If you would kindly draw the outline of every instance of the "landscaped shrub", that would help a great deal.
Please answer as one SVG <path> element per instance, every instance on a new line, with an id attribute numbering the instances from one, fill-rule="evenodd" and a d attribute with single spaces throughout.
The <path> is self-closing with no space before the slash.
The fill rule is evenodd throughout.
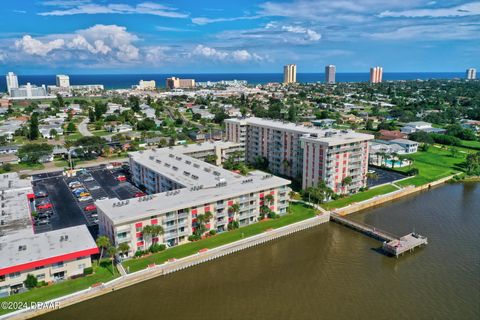
<path id="1" fill-rule="evenodd" d="M 216 235 L 217 231 L 216 233 L 216 230 L 211 230 L 209 231 L 210 235 Z"/>
<path id="2" fill-rule="evenodd" d="M 166 248 L 167 247 L 163 244 L 160 244 L 156 243 L 152 245 L 149 249 L 150 252 L 153 253 L 159 252 L 165 250 Z"/>
<path id="3" fill-rule="evenodd" d="M 193 234 L 194 235 L 190 235 L 188 238 L 189 241 L 196 241 L 201 239 L 201 236 Z"/>
<path id="4" fill-rule="evenodd" d="M 40 281 L 37 283 L 37 287 L 41 287 L 49 285 L 48 284 L 48 283 L 44 281 Z"/>
<path id="5" fill-rule="evenodd" d="M 33 288 L 37 286 L 38 282 L 37 278 L 33 275 L 31 274 L 27 274 L 26 280 L 24 282 L 25 286 L 30 289 L 31 288 Z"/>
<path id="6" fill-rule="evenodd" d="M 417 168 L 413 168 L 407 171 L 406 172 L 407 176 L 414 176 L 419 174 L 419 170 Z"/>
<path id="7" fill-rule="evenodd" d="M 134 257 L 140 257 L 144 255 L 146 253 L 142 250 L 137 250 L 134 255 Z"/>
<path id="8" fill-rule="evenodd" d="M 93 268 L 91 267 L 86 267 L 88 268 L 84 268 L 83 273 L 85 275 L 89 275 L 93 273 Z"/>

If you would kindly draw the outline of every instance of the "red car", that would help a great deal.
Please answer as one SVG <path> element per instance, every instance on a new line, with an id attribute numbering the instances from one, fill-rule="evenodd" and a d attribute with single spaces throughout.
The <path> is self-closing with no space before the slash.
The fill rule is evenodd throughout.
<path id="1" fill-rule="evenodd" d="M 138 192 L 134 194 L 134 197 L 137 198 L 142 197 L 147 195 L 146 193 L 142 192 Z"/>
<path id="2" fill-rule="evenodd" d="M 125 176 L 121 175 L 120 175 L 116 177 L 116 180 L 120 182 L 123 182 L 127 180 Z"/>
<path id="3" fill-rule="evenodd" d="M 93 211 L 97 209 L 97 207 L 95 205 L 91 204 L 89 205 L 88 205 L 83 209 L 86 211 Z"/>
<path id="4" fill-rule="evenodd" d="M 37 209 L 50 209 L 54 206 L 50 203 L 45 203 L 37 205 Z"/>

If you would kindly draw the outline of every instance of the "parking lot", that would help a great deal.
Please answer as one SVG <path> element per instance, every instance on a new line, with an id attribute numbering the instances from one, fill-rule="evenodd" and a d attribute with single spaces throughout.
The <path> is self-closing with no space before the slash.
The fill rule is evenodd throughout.
<path id="1" fill-rule="evenodd" d="M 33 187 L 35 194 L 42 196 L 36 199 L 36 207 L 37 215 L 34 228 L 36 233 L 38 233 L 84 224 L 88 226 L 93 235 L 98 232 L 98 218 L 94 201 L 103 198 L 118 198 L 122 200 L 132 198 L 141 191 L 128 181 L 128 173 L 124 169 L 120 167 L 109 169 L 103 166 L 80 170 L 75 177 L 64 177 L 61 172 L 37 175 L 33 177 Z M 117 176 L 123 176 L 127 177 L 127 181 L 118 181 Z M 50 208 L 44 208 L 49 204 L 53 206 Z M 48 194 L 43 197 L 42 192 Z"/>
<path id="2" fill-rule="evenodd" d="M 405 175 L 395 172 L 378 168 L 374 167 L 369 167 L 368 170 L 377 173 L 378 179 L 368 179 L 367 182 L 368 187 L 370 187 L 383 184 L 392 182 L 406 177 Z"/>

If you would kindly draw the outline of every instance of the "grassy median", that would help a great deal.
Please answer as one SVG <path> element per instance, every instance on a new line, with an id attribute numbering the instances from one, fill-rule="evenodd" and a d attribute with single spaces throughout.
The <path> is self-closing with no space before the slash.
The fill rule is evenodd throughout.
<path id="1" fill-rule="evenodd" d="M 103 261 L 100 266 L 94 266 L 94 274 L 87 276 L 70 280 L 66 280 L 58 283 L 43 287 L 35 288 L 23 293 L 13 295 L 4 298 L 0 298 L 0 302 L 6 301 L 13 302 L 43 302 L 89 288 L 92 284 L 109 281 L 119 276 L 118 271 L 116 271 L 113 275 L 110 261 Z M 15 311 L 16 310 L 6 310 L 0 308 L 0 315 Z"/>
<path id="2" fill-rule="evenodd" d="M 199 241 L 177 246 L 149 256 L 129 260 L 122 263 L 127 271 L 134 272 L 145 268 L 152 263 L 161 264 L 172 258 L 182 258 L 196 253 L 200 250 L 206 248 L 210 249 L 256 235 L 261 233 L 268 229 L 274 229 L 288 225 L 309 218 L 314 217 L 317 211 L 312 208 L 299 203 L 290 203 L 290 213 L 289 213 L 277 219 L 266 220 L 231 231 L 222 233 Z"/>
<path id="3" fill-rule="evenodd" d="M 366 191 L 361 192 L 342 198 L 325 203 L 321 205 L 323 208 L 329 210 L 346 206 L 350 204 L 367 200 L 376 196 L 386 194 L 397 190 L 399 189 L 392 185 L 385 185 L 379 187 L 370 189 Z"/>

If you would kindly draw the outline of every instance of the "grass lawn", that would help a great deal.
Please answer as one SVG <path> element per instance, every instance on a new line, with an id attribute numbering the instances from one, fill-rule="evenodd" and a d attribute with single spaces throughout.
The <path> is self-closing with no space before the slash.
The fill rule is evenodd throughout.
<path id="1" fill-rule="evenodd" d="M 81 133 L 77 132 L 76 133 L 72 133 L 72 134 L 65 135 L 65 140 L 68 141 L 75 141 L 84 136 Z"/>
<path id="2" fill-rule="evenodd" d="M 91 132 L 94 136 L 98 136 L 100 137 L 110 135 L 113 133 L 103 130 L 94 130 L 96 131 L 91 131 Z"/>
<path id="3" fill-rule="evenodd" d="M 448 176 L 463 171 L 462 164 L 465 160 L 466 156 L 464 153 L 460 153 L 454 158 L 448 150 L 443 150 L 436 147 L 430 147 L 427 152 L 421 151 L 411 155 L 411 157 L 414 161 L 413 167 L 419 169 L 419 175 L 396 183 L 398 185 L 402 187 L 410 185 L 419 186 Z M 409 167 L 405 167 L 396 169 L 399 171 L 405 172 L 409 170 Z"/>
<path id="4" fill-rule="evenodd" d="M 324 209 L 331 210 L 331 209 L 340 208 L 356 202 L 360 202 L 374 197 L 376 196 L 386 194 L 398 190 L 395 186 L 388 185 L 383 186 L 371 189 L 361 192 L 355 194 L 347 197 L 338 199 L 321 205 Z"/>
<path id="5" fill-rule="evenodd" d="M 461 146 L 467 148 L 474 149 L 480 151 L 480 141 L 472 141 L 462 140 L 461 142 Z"/>
<path id="6" fill-rule="evenodd" d="M 94 266 L 95 273 L 88 276 L 70 280 L 68 280 L 44 287 L 32 289 L 26 292 L 9 296 L 10 297 L 0 298 L 0 302 L 6 301 L 25 302 L 41 302 L 46 301 L 78 291 L 85 289 L 96 283 L 109 281 L 119 276 L 118 271 L 115 271 L 115 274 L 112 274 L 111 264 L 110 261 L 103 261 L 100 266 Z M 13 312 L 15 310 L 6 310 L 0 308 L 0 315 L 5 314 L 9 312 Z"/>
<path id="7" fill-rule="evenodd" d="M 172 258 L 182 258 L 196 253 L 200 250 L 206 248 L 210 249 L 236 241 L 240 240 L 244 238 L 259 234 L 268 229 L 274 229 L 316 216 L 316 210 L 299 203 L 293 203 L 289 206 L 291 212 L 277 219 L 263 221 L 234 230 L 222 233 L 196 242 L 180 245 L 146 257 L 128 260 L 123 263 L 125 269 L 129 268 L 129 272 L 134 272 L 145 268 L 151 263 L 161 264 Z"/>

